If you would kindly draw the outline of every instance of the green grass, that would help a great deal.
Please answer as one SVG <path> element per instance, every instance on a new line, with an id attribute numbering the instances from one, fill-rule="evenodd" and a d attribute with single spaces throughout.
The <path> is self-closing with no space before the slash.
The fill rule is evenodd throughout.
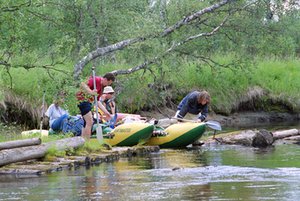
<path id="1" fill-rule="evenodd" d="M 300 72 L 300 60 L 280 60 L 272 59 L 274 60 L 267 59 L 269 60 L 259 61 L 257 68 L 253 75 L 253 81 L 258 85 L 270 91 L 277 96 L 282 96 L 289 97 L 300 98 L 299 87 L 300 89 L 300 78 L 299 80 Z"/>
<path id="2" fill-rule="evenodd" d="M 298 78 L 300 74 L 300 60 L 292 57 L 283 59 L 269 58 L 252 58 L 252 62 L 246 61 L 240 62 L 236 55 L 230 54 L 225 55 L 218 54 L 210 56 L 216 63 L 221 64 L 213 67 L 202 61 L 195 59 L 190 59 L 171 57 L 163 61 L 158 65 L 151 66 L 151 71 L 139 71 L 129 75 L 121 75 L 117 76 L 117 81 L 114 85 L 117 92 L 116 103 L 117 101 L 119 111 L 123 112 L 136 113 L 140 110 L 145 109 L 149 110 L 165 106 L 170 100 L 176 105 L 188 93 L 193 90 L 198 90 L 205 89 L 209 91 L 212 97 L 211 106 L 214 111 L 222 113 L 229 114 L 231 111 L 246 94 L 249 89 L 253 87 L 258 86 L 267 91 L 272 98 L 278 99 L 289 102 L 295 110 L 300 110 L 299 94 L 300 82 Z M 42 100 L 43 90 L 46 90 L 46 101 L 49 106 L 52 103 L 53 99 L 59 91 L 63 90 L 67 92 L 67 97 L 64 107 L 73 115 L 78 114 L 77 102 L 74 95 L 78 90 L 71 74 L 63 74 L 56 71 L 50 71 L 50 74 L 43 69 L 34 69 L 26 70 L 19 68 L 10 70 L 13 78 L 13 90 L 18 94 L 27 97 L 32 103 L 41 105 Z M 97 67 L 97 74 L 100 75 L 118 69 L 127 69 L 132 67 L 120 60 L 120 63 L 109 63 L 102 61 Z M 70 62 L 60 66 L 58 68 L 69 72 L 73 72 L 74 65 Z M 85 81 L 91 72 L 90 66 L 86 66 L 81 76 L 81 81 Z M 8 75 L 4 75 L 3 83 L 7 86 L 9 85 Z M 225 65 L 233 64 L 229 66 Z"/>

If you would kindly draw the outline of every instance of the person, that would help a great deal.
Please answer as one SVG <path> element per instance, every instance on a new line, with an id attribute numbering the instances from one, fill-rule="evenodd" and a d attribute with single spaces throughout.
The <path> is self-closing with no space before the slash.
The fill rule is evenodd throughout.
<path id="1" fill-rule="evenodd" d="M 92 109 L 92 105 L 94 102 L 94 97 L 97 96 L 97 103 L 100 109 L 109 117 L 111 117 L 110 113 L 108 112 L 104 106 L 100 103 L 99 99 L 103 92 L 103 88 L 110 85 L 115 81 L 115 77 L 113 73 L 106 73 L 103 77 L 97 76 L 95 77 L 96 83 L 96 87 L 94 87 L 93 79 L 93 75 L 88 79 L 87 83 L 83 82 L 82 82 L 80 86 L 80 90 L 76 93 L 76 95 L 78 102 L 78 106 L 79 108 L 84 121 L 84 125 L 82 129 L 82 136 L 87 139 L 89 139 L 91 135 L 91 131 L 93 123 L 93 116 L 91 111 Z"/>
<path id="2" fill-rule="evenodd" d="M 116 113 L 116 104 L 114 100 L 114 91 L 112 87 L 111 86 L 107 86 L 105 87 L 104 88 L 103 93 L 99 100 L 100 104 L 102 104 L 110 114 L 109 116 L 104 113 L 100 108 L 98 109 L 99 115 L 99 117 L 102 123 L 108 124 L 110 128 L 114 128 L 118 120 L 118 116 Z M 94 118 L 98 117 L 94 115 Z"/>
<path id="3" fill-rule="evenodd" d="M 100 108 L 101 117 L 106 121 L 108 121 L 110 119 L 110 115 L 111 116 L 116 114 L 116 106 L 115 102 L 113 98 L 115 92 L 111 86 L 108 86 L 104 87 L 103 93 L 100 98 L 99 100 L 100 102 L 106 109 L 110 114 L 109 119 Z"/>
<path id="4" fill-rule="evenodd" d="M 210 102 L 210 95 L 207 91 L 203 90 L 204 91 L 194 91 L 185 96 L 179 104 L 177 108 L 177 111 L 174 117 L 176 118 L 180 118 L 181 119 L 185 117 L 187 113 L 193 114 L 194 115 L 198 115 L 197 122 L 202 122 L 207 118 L 208 112 L 208 105 Z"/>
<path id="5" fill-rule="evenodd" d="M 111 115 L 113 118 L 111 119 L 107 118 L 107 117 L 101 109 L 99 109 L 99 111 L 102 123 L 103 122 L 107 122 L 111 124 L 110 126 L 113 128 L 119 123 L 124 120 L 124 122 L 127 118 L 127 122 L 131 121 L 141 121 L 142 119 L 142 117 L 140 115 L 124 113 L 119 113 L 117 110 L 116 104 L 114 100 L 114 93 L 115 93 L 114 89 L 110 86 L 106 86 L 103 91 L 103 93 L 99 100 L 100 102 L 106 109 Z"/>
<path id="6" fill-rule="evenodd" d="M 55 98 L 53 103 L 50 105 L 45 114 L 49 119 L 49 124 L 50 128 L 54 131 L 60 131 L 62 128 L 62 126 L 64 119 L 68 118 L 69 114 L 68 115 L 68 111 L 64 110 L 60 105 L 62 105 L 64 102 L 64 93 L 60 93 L 55 97 L 59 97 L 57 98 Z"/>

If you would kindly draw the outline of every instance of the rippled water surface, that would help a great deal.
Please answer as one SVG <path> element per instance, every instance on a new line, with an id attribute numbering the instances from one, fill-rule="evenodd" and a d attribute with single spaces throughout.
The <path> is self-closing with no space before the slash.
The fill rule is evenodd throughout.
<path id="1" fill-rule="evenodd" d="M 263 149 L 258 149 L 239 146 L 217 145 L 198 149 L 174 150 L 163 150 L 145 157 L 137 157 L 129 159 L 121 159 L 117 162 L 95 166 L 89 168 L 81 167 L 76 170 L 58 172 L 38 177 L 30 177 L 0 176 L 0 200 L 171 200 L 278 200 L 299 200 L 300 196 L 300 145 L 277 145 L 273 148 Z"/>

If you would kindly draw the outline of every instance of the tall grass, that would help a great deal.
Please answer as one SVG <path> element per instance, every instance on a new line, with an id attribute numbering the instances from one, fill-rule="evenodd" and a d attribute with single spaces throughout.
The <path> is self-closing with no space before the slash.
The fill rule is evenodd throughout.
<path id="1" fill-rule="evenodd" d="M 153 109 L 167 105 L 170 100 L 176 105 L 189 91 L 206 89 L 212 95 L 211 107 L 215 112 L 229 114 L 236 105 L 247 95 L 247 91 L 256 86 L 260 87 L 268 92 L 270 96 L 292 103 L 294 110 L 300 110 L 299 94 L 300 82 L 300 60 L 295 58 L 280 59 L 272 58 L 253 58 L 253 62 L 247 64 L 242 67 L 238 64 L 227 67 L 221 67 L 237 59 L 231 54 L 225 55 L 218 54 L 211 57 L 221 65 L 212 67 L 207 64 L 196 59 L 190 60 L 183 58 L 170 58 L 157 65 L 150 66 L 151 71 L 139 71 L 129 75 L 119 75 L 114 86 L 116 93 L 116 100 L 120 112 L 137 112 L 142 109 Z M 64 90 L 68 93 L 64 107 L 72 114 L 76 114 L 79 112 L 75 95 L 78 89 L 74 82 L 72 74 L 74 65 L 70 62 L 58 68 L 71 73 L 65 74 L 56 71 L 52 71 L 48 72 L 43 69 L 35 69 L 25 70 L 20 68 L 16 69 L 11 68 L 11 74 L 13 78 L 13 89 L 17 94 L 28 97 L 32 100 L 33 104 L 37 103 L 41 104 L 42 95 L 44 90 L 46 91 L 46 101 L 49 106 L 59 91 Z M 97 75 L 103 75 L 108 72 L 118 69 L 127 69 L 132 67 L 123 62 L 117 63 L 107 63 L 102 61 L 97 68 Z M 91 74 L 91 65 L 85 67 L 81 77 L 81 81 L 86 81 Z M 8 85 L 8 76 L 4 76 L 3 84 Z"/>
<path id="2" fill-rule="evenodd" d="M 299 80 L 300 72 L 300 60 L 293 59 L 285 60 L 267 59 L 269 60 L 259 60 L 257 68 L 253 75 L 253 82 L 262 87 L 271 91 L 274 95 L 278 96 L 293 97 L 299 99 L 300 97 L 299 89 L 300 87 L 300 78 Z"/>

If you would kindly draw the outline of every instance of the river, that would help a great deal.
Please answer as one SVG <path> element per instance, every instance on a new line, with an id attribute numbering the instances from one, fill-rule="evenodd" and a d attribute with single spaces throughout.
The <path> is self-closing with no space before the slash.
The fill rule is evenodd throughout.
<path id="1" fill-rule="evenodd" d="M 157 153 L 153 153 L 144 157 L 122 158 L 118 161 L 113 163 L 105 163 L 88 168 L 82 167 L 75 170 L 66 170 L 46 175 L 31 177 L 0 176 L 0 200 L 86 200 L 163 200 L 167 201 L 180 200 L 253 200 L 299 200 L 300 194 L 300 145 L 288 145 L 284 144 L 265 149 L 260 149 L 240 146 L 220 145 L 206 146 L 196 149 L 189 148 L 181 150 L 162 149 Z"/>

